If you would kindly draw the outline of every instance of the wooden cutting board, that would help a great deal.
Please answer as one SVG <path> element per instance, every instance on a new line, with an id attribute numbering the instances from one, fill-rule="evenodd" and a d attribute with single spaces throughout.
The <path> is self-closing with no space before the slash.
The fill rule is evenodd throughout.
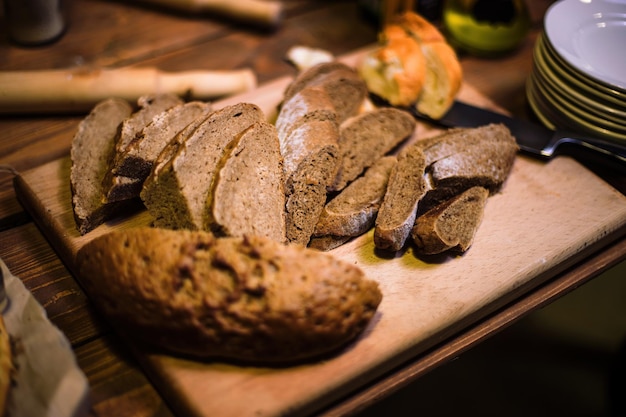
<path id="1" fill-rule="evenodd" d="M 574 160 L 564 157 L 545 163 L 519 156 L 501 193 L 489 198 L 484 217 L 472 247 L 465 255 L 421 259 L 411 250 L 385 258 L 375 253 L 371 232 L 331 252 L 336 256 L 360 266 L 369 277 L 380 282 L 383 300 L 375 317 L 364 333 L 353 343 L 334 357 L 318 362 L 283 368 L 243 366 L 219 362 L 198 362 L 134 349 L 138 357 L 176 413 L 182 416 L 224 417 L 298 415 L 313 413 L 468 326 L 601 247 L 626 233 L 626 198 Z M 63 158 L 24 173 L 15 180 L 17 195 L 68 266 L 73 269 L 76 251 L 88 241 L 111 230 L 149 224 L 150 216 L 141 209 L 127 217 L 110 222 L 81 237 L 76 230 L 71 209 L 69 182 L 70 158 Z M 263 86 L 252 92 L 216 103 L 217 107 L 244 101 L 256 103 L 272 118 L 289 79 L 284 78 Z M 464 85 L 459 99 L 488 107 L 495 107 L 469 85 Z M 419 123 L 414 140 L 435 133 L 435 129 Z M 344 58 L 347 63 L 354 63 L 362 51 Z"/>

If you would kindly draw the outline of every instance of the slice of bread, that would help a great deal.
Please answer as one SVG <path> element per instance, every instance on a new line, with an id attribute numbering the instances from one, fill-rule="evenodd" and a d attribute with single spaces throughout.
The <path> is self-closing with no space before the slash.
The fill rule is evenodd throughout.
<path id="1" fill-rule="evenodd" d="M 144 182 L 140 195 L 146 206 L 154 217 L 161 216 L 154 221 L 155 226 L 170 228 L 180 228 L 181 218 L 189 218 L 190 213 L 180 214 L 171 214 L 176 212 L 182 208 L 176 206 L 175 201 L 176 197 L 169 198 L 166 191 L 168 185 L 164 185 L 173 180 L 173 177 L 169 173 L 172 167 L 171 160 L 179 151 L 183 146 L 186 140 L 190 138 L 199 127 L 212 115 L 210 111 L 208 115 L 199 117 L 194 120 L 182 129 L 162 150 L 154 162 L 152 170 Z M 163 199 L 165 205 L 159 204 L 159 199 Z M 168 213 L 173 216 L 171 221 Z M 175 183 L 168 186 L 175 186 Z M 165 168 L 166 172 L 162 172 Z M 169 212 L 167 207 L 170 207 Z"/>
<path id="2" fill-rule="evenodd" d="M 265 120 L 265 116 L 258 106 L 248 103 L 240 103 L 212 112 L 193 132 L 185 141 L 181 143 L 173 156 L 159 168 L 158 175 L 143 187 L 140 196 L 157 226 L 178 229 L 202 230 L 205 225 L 206 204 L 216 171 L 228 145 L 245 130 L 253 124 Z"/>
<path id="3" fill-rule="evenodd" d="M 109 161 L 114 150 L 116 137 L 121 124 L 132 113 L 132 106 L 123 99 L 107 99 L 98 103 L 92 110 L 80 123 L 72 140 L 70 153 L 71 157 L 70 182 L 73 212 L 78 231 L 82 235 L 89 232 L 123 208 L 118 204 L 103 202 L 102 180 L 108 171 Z"/>
<path id="4" fill-rule="evenodd" d="M 396 25 L 402 28 L 409 35 L 420 43 L 424 44 L 436 42 L 444 42 L 446 40 L 442 33 L 428 20 L 418 13 L 408 11 L 394 17 L 391 22 L 392 25 Z"/>
<path id="5" fill-rule="evenodd" d="M 150 187 L 150 184 L 158 180 L 158 176 L 160 171 L 177 152 L 182 145 L 208 117 L 211 112 L 209 112 L 206 116 L 202 116 L 195 119 L 174 136 L 161 151 L 152 165 L 151 171 L 144 181 L 143 188 Z"/>
<path id="6" fill-rule="evenodd" d="M 205 229 L 213 231 L 217 236 L 233 236 L 256 235 L 266 237 L 281 243 L 286 243 L 285 200 L 285 193 L 283 175 L 283 160 L 275 127 L 267 122 L 257 122 L 241 133 L 228 147 L 223 156 L 208 199 Z"/>
<path id="7" fill-rule="evenodd" d="M 416 219 L 418 203 L 426 191 L 424 176 L 426 167 L 424 155 L 420 147 L 412 145 L 402 150 L 398 156 L 397 161 L 390 174 L 386 192 L 375 222 L 374 241 L 376 248 L 389 251 L 398 251 L 404 247 Z"/>
<path id="8" fill-rule="evenodd" d="M 159 94 L 155 95 L 148 95 L 140 97 L 137 103 L 138 109 L 127 118 L 123 122 L 115 142 L 115 151 L 111 156 L 109 163 L 109 168 L 102 182 L 103 191 L 105 203 L 130 199 L 138 197 L 142 185 L 142 181 L 132 177 L 127 177 L 118 173 L 117 168 L 119 163 L 117 159 L 122 156 L 129 145 L 136 137 L 151 121 L 154 117 L 170 108 L 183 103 L 183 100 L 177 96 L 172 94 Z"/>
<path id="9" fill-rule="evenodd" d="M 327 188 L 336 175 L 338 163 L 338 129 L 336 123 L 330 120 L 312 120 L 299 126 L 287 137 L 280 140 L 281 152 L 284 159 L 287 226 L 287 241 L 306 246 L 309 242 L 327 199 Z"/>
<path id="10" fill-rule="evenodd" d="M 419 252 L 425 254 L 437 254 L 450 250 L 463 253 L 468 250 L 474 241 L 474 237 L 483 218 L 484 209 L 490 192 L 482 187 L 478 186 L 471 188 L 431 209 L 418 217 L 411 232 L 411 236 L 416 245 Z"/>
<path id="11" fill-rule="evenodd" d="M 149 124 L 155 116 L 164 111 L 175 106 L 184 103 L 181 98 L 172 94 L 154 94 L 139 97 L 137 101 L 137 110 L 128 118 L 122 124 L 119 137 L 116 140 L 116 154 L 121 154 L 142 130 L 145 126 Z"/>
<path id="12" fill-rule="evenodd" d="M 320 89 L 326 93 L 336 112 L 338 123 L 356 114 L 367 95 L 367 87 L 364 81 L 353 68 L 343 63 L 336 61 L 331 61 L 318 64 L 299 73 L 298 75 L 286 89 L 284 93 L 284 102 L 288 101 L 298 93 L 308 88 L 313 87 Z"/>
<path id="13" fill-rule="evenodd" d="M 489 140 L 486 135 L 477 135 L 471 133 L 471 128 L 450 128 L 442 133 L 424 139 L 420 138 L 415 143 L 416 146 L 421 147 L 424 153 L 427 166 L 431 165 L 437 161 L 456 153 L 465 146 L 478 143 L 484 140 Z M 479 127 L 478 129 L 483 129 Z"/>
<path id="14" fill-rule="evenodd" d="M 283 94 L 283 101 L 287 101 L 297 93 L 307 87 L 315 78 L 338 70 L 342 70 L 350 67 L 341 62 L 333 60 L 328 62 L 323 62 L 310 67 L 298 73 L 294 79 L 286 88 Z"/>
<path id="15" fill-rule="evenodd" d="M 238 238 L 217 238 L 212 233 L 199 231 L 177 231 L 143 227 L 114 232 L 96 238 L 81 248 L 77 256 L 77 269 L 96 305 L 122 332 L 171 353 L 214 360 L 229 360 L 271 364 L 284 364 L 314 359 L 333 353 L 358 337 L 370 323 L 382 299 L 382 294 L 376 281 L 368 279 L 360 268 L 328 254 L 295 245 L 286 245 L 258 236 Z"/>
<path id="16" fill-rule="evenodd" d="M 341 124 L 339 136 L 339 147 L 340 155 L 338 172 L 331 188 L 334 191 L 340 191 L 349 183 L 362 174 L 364 170 L 411 136 L 415 130 L 416 122 L 411 114 L 403 110 L 385 107 L 376 109 L 356 115 Z"/>
<path id="17" fill-rule="evenodd" d="M 315 229 L 314 237 L 318 238 L 329 235 L 338 237 L 343 236 L 355 237 L 368 231 L 374 224 L 377 213 L 386 191 L 390 173 L 397 161 L 396 156 L 386 156 L 381 158 L 368 169 L 365 173 L 350 184 L 326 204 L 321 214 Z"/>
<path id="18" fill-rule="evenodd" d="M 419 204 L 418 215 L 474 186 L 481 186 L 486 188 L 493 194 L 499 190 L 510 173 L 518 148 L 514 138 L 504 125 L 491 124 L 476 128 L 452 129 L 440 135 L 416 141 L 416 145 L 422 148 L 426 158 L 427 168 L 426 178 L 427 186 L 427 193 Z"/>
<path id="19" fill-rule="evenodd" d="M 337 114 L 337 119 L 339 123 L 358 113 L 368 92 L 365 84 L 353 68 L 345 67 L 329 73 L 324 74 L 312 80 L 309 86 L 323 89 L 329 97 Z"/>
<path id="20" fill-rule="evenodd" d="M 299 91 L 282 105 L 277 117 L 275 124 L 280 140 L 284 142 L 291 132 L 302 125 L 314 120 L 322 121 L 327 120 L 337 124 L 337 114 L 332 102 L 326 92 L 320 88 L 310 87 Z"/>
<path id="21" fill-rule="evenodd" d="M 182 130 L 197 118 L 206 117 L 211 110 L 211 105 L 204 102 L 194 101 L 175 106 L 154 116 L 152 120 L 142 129 L 128 145 L 124 151 L 115 158 L 115 166 L 114 170 L 118 175 L 145 180 L 152 168 L 154 162 L 164 147 Z"/>
<path id="22" fill-rule="evenodd" d="M 492 193 L 496 192 L 502 185 L 508 176 L 512 168 L 514 160 L 519 148 L 514 138 L 506 126 L 499 124 L 492 124 L 469 129 L 455 129 L 449 134 L 432 141 L 428 147 L 429 142 L 417 142 L 418 146 L 422 147 L 430 163 L 428 169 L 435 188 L 446 187 L 452 187 L 461 190 L 477 185 L 485 187 Z"/>

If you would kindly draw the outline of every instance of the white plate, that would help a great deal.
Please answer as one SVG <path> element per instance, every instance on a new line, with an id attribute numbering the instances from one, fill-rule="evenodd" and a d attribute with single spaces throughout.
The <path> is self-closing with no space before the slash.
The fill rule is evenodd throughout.
<path id="1" fill-rule="evenodd" d="M 624 51 L 624 45 L 626 38 L 626 0 L 561 0 L 550 7 L 546 14 L 544 21 L 545 32 L 549 40 L 559 54 L 571 65 L 594 79 L 626 91 L 626 55 Z"/>
<path id="2" fill-rule="evenodd" d="M 594 89 L 584 90 L 580 87 L 585 85 L 569 83 L 565 77 L 565 73 L 559 71 L 561 69 L 554 64 L 540 42 L 536 43 L 534 58 L 533 75 L 548 88 L 550 91 L 561 99 L 567 101 L 570 105 L 578 107 L 586 113 L 593 114 L 605 120 L 619 124 L 626 130 L 626 99 L 622 102 L 620 106 L 610 104 L 599 99 L 599 88 Z"/>
<path id="3" fill-rule="evenodd" d="M 546 36 L 541 36 L 536 43 L 536 47 L 545 62 L 546 68 L 550 68 L 555 77 L 574 88 L 588 95 L 590 100 L 595 100 L 601 103 L 617 108 L 621 109 L 626 112 L 626 92 L 603 83 L 597 82 L 570 65 L 558 54 L 550 44 Z"/>

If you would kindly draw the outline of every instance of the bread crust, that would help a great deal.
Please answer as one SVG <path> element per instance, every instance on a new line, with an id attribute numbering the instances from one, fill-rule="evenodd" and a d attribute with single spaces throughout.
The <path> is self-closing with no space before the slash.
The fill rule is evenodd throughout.
<path id="1" fill-rule="evenodd" d="M 145 181 L 152 169 L 153 164 L 163 149 L 176 135 L 197 118 L 206 118 L 211 110 L 211 104 L 203 102 L 195 101 L 177 105 L 158 114 L 140 131 L 121 154 L 117 155 L 115 171 L 120 175 Z"/>
<path id="2" fill-rule="evenodd" d="M 274 126 L 266 122 L 257 122 L 245 130 L 232 142 L 219 165 L 207 203 L 207 214 L 205 220 L 205 230 L 211 230 L 217 234 L 227 236 L 257 235 L 267 237 L 281 243 L 286 243 L 285 197 L 283 163 L 276 130 Z"/>
<path id="3" fill-rule="evenodd" d="M 293 131 L 304 125 L 313 121 L 329 121 L 338 126 L 337 113 L 329 96 L 323 89 L 316 87 L 307 87 L 296 93 L 290 98 L 284 102 L 277 117 L 275 124 L 282 147 L 284 148 L 288 142 L 288 138 Z M 287 161 L 296 155 L 294 154 L 288 154 L 288 149 L 282 149 Z M 320 141 L 318 134 L 308 139 L 307 141 Z M 285 168 L 289 169 L 289 165 Z"/>
<path id="4" fill-rule="evenodd" d="M 345 121 L 340 127 L 339 146 L 340 156 L 338 172 L 331 189 L 333 191 L 339 191 L 360 175 L 370 166 L 411 136 L 414 132 L 416 124 L 415 118 L 409 113 L 400 109 L 388 107 L 383 107 L 359 114 Z"/>
<path id="5" fill-rule="evenodd" d="M 292 82 L 288 85 L 283 94 L 283 100 L 287 101 L 296 94 L 312 84 L 321 77 L 339 71 L 343 71 L 354 72 L 354 69 L 347 65 L 339 61 L 333 60 L 334 61 L 325 62 L 317 64 L 298 73 Z"/>
<path id="6" fill-rule="evenodd" d="M 143 179 L 129 177 L 118 172 L 120 160 L 127 148 L 136 137 L 151 121 L 155 116 L 175 106 L 183 103 L 182 99 L 172 94 L 153 94 L 140 97 L 137 102 L 138 109 L 125 119 L 122 123 L 118 134 L 115 140 L 115 150 L 112 154 L 109 163 L 109 167 L 102 181 L 104 196 L 103 200 L 108 203 L 113 202 L 132 199 L 138 197 L 142 187 Z"/>
<path id="7" fill-rule="evenodd" d="M 419 253 L 431 255 L 441 253 L 449 250 L 462 253 L 468 250 L 474 241 L 474 237 L 483 218 L 484 210 L 489 194 L 488 190 L 477 185 L 465 191 L 431 209 L 418 217 L 411 232 L 411 236 Z"/>
<path id="8" fill-rule="evenodd" d="M 70 185 L 72 196 L 72 204 L 75 223 L 80 234 L 84 235 L 115 215 L 125 206 L 116 203 L 105 203 L 102 187 L 102 180 L 108 170 L 111 155 L 114 151 L 115 141 L 120 125 L 131 114 L 132 109 L 129 103 L 121 99 L 113 98 L 104 100 L 96 104 L 92 110 L 80 123 L 72 139 L 70 154 L 71 163 L 70 174 Z"/>
<path id="9" fill-rule="evenodd" d="M 285 163 L 286 218 L 288 241 L 305 246 L 308 244 L 327 199 L 327 190 L 337 174 L 339 149 L 337 144 L 339 135 L 337 126 L 334 121 L 326 120 L 317 120 L 302 124 L 281 142 L 281 150 Z"/>
<path id="10" fill-rule="evenodd" d="M 459 192 L 472 186 L 479 185 L 488 189 L 492 194 L 501 188 L 512 168 L 519 147 L 507 127 L 501 124 L 491 124 L 471 129 L 453 130 L 449 135 L 440 136 L 439 143 L 429 148 L 424 148 L 424 153 L 430 161 L 428 169 L 435 188 L 457 188 Z M 418 146 L 422 146 L 418 140 Z"/>
<path id="11" fill-rule="evenodd" d="M 403 248 L 409 236 L 417 215 L 417 207 L 419 202 L 425 194 L 426 188 L 424 177 L 426 167 L 425 158 L 421 149 L 413 145 L 402 150 L 390 174 L 386 192 L 375 222 L 374 241 L 376 248 L 389 251 L 397 251 Z"/>
<path id="12" fill-rule="evenodd" d="M 445 42 L 446 40 L 442 33 L 429 21 L 419 14 L 411 11 L 408 11 L 398 15 L 391 20 L 390 24 L 400 26 L 404 31 L 419 42 L 422 43 L 441 42 Z"/>
<path id="13" fill-rule="evenodd" d="M 199 117 L 195 119 L 179 132 L 169 142 L 161 151 L 154 162 L 150 173 L 144 181 L 142 188 L 142 193 L 144 188 L 150 188 L 158 183 L 158 177 L 162 169 L 167 165 L 170 160 L 178 151 L 182 145 L 210 115 L 210 113 L 203 117 Z"/>
<path id="14" fill-rule="evenodd" d="M 149 228 L 135 228 L 101 236 L 86 244 L 79 252 L 77 258 L 78 271 L 95 303 L 122 331 L 170 352 L 200 358 L 221 358 L 258 363 L 280 364 L 306 360 L 333 352 L 357 337 L 371 321 L 382 298 L 377 282 L 366 278 L 360 268 L 324 253 L 296 245 L 282 245 L 270 239 L 253 236 L 238 238 L 217 238 L 210 233 L 199 231 L 177 231 Z"/>
<path id="15" fill-rule="evenodd" d="M 377 213 L 386 191 L 390 173 L 397 160 L 395 156 L 383 156 L 360 177 L 351 183 L 325 205 L 315 229 L 314 236 L 317 241 L 315 247 L 329 247 L 331 244 L 322 244 L 322 236 L 333 236 L 338 239 L 325 239 L 329 241 L 340 241 L 339 237 L 346 236 L 351 237 L 361 235 L 373 227 Z"/>

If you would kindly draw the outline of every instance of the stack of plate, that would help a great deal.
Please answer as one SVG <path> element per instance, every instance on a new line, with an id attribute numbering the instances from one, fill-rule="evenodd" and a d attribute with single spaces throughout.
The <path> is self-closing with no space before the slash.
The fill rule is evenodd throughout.
<path id="1" fill-rule="evenodd" d="M 530 106 L 542 123 L 551 128 L 575 130 L 613 141 L 626 142 L 626 44 L 626 0 L 561 0 L 550 7 L 545 16 L 543 32 L 535 44 L 533 70 L 528 80 L 526 93 Z"/>

